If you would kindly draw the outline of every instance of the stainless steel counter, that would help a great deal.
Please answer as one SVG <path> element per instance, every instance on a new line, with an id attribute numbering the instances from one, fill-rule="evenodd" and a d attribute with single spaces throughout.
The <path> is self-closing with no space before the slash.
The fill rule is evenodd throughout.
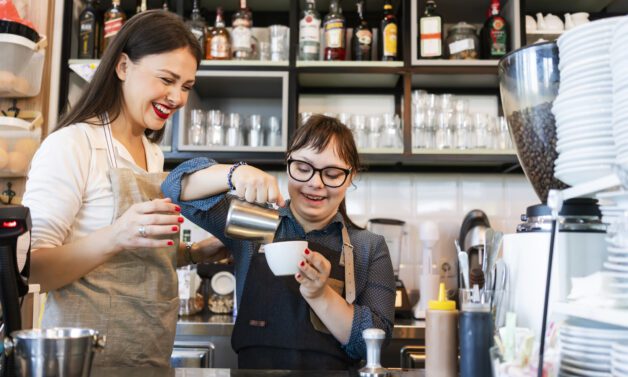
<path id="1" fill-rule="evenodd" d="M 231 347 L 231 335 L 233 330 L 235 318 L 228 315 L 218 315 L 200 314 L 198 315 L 181 317 L 177 324 L 175 346 L 179 345 L 208 342 L 212 344 L 211 366 L 219 368 L 237 368 L 237 356 Z M 392 338 L 386 347 L 382 348 L 381 359 L 382 365 L 391 368 L 407 367 L 420 368 L 424 367 L 422 361 L 409 362 L 410 353 L 419 354 L 419 361 L 424 357 L 425 322 L 413 320 L 397 320 L 393 331 Z"/>
<path id="2" fill-rule="evenodd" d="M 199 314 L 199 315 L 180 317 L 177 325 L 176 336 L 231 336 L 233 329 L 235 318 L 229 315 L 219 315 Z M 397 320 L 393 332 L 392 339 L 410 339 L 415 340 L 424 339 L 425 335 L 425 322 L 414 320 Z"/>
<path id="3" fill-rule="evenodd" d="M 92 370 L 91 377 L 144 377 L 148 376 L 155 377 L 255 377 L 330 377 L 348 377 L 359 376 L 358 372 L 340 371 L 300 371 L 278 370 L 249 370 L 227 369 L 212 369 L 178 368 L 174 369 L 164 368 L 146 368 L 121 367 L 117 368 L 95 368 Z M 416 369 L 414 370 L 391 370 L 391 376 L 398 377 L 425 377 L 425 371 Z"/>

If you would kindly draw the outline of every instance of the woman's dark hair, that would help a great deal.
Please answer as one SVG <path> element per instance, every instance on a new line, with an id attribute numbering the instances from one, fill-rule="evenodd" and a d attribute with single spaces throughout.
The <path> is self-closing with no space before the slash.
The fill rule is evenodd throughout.
<path id="1" fill-rule="evenodd" d="M 195 58 L 198 66 L 202 57 L 202 50 L 195 37 L 186 27 L 184 23 L 178 16 L 171 12 L 160 10 L 152 10 L 135 15 L 126 22 L 107 48 L 91 81 L 73 109 L 64 114 L 57 129 L 62 128 L 75 123 L 84 122 L 91 118 L 99 118 L 100 122 L 94 125 L 103 125 L 104 121 L 100 118 L 106 111 L 112 123 L 119 115 L 122 109 L 123 97 L 121 82 L 116 73 L 116 66 L 122 53 L 126 54 L 132 62 L 136 63 L 145 56 L 163 53 L 187 47 Z M 145 130 L 146 135 L 151 142 L 160 142 L 164 132 L 163 127 L 160 131 Z"/>
<path id="2" fill-rule="evenodd" d="M 338 156 L 349 165 L 353 173 L 357 173 L 360 168 L 360 161 L 358 152 L 353 135 L 348 127 L 336 119 L 331 117 L 320 115 L 312 115 L 306 122 L 306 123 L 297 129 L 288 148 L 286 155 L 287 159 L 294 151 L 306 148 L 311 148 L 318 152 L 322 152 L 329 144 L 333 140 L 335 143 L 335 151 Z M 347 215 L 345 199 L 343 198 L 338 209 L 346 222 L 353 227 L 360 229 Z"/>

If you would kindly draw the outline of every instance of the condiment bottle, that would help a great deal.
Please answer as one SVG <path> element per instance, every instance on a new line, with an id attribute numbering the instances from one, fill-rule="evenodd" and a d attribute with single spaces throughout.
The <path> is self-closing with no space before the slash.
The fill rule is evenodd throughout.
<path id="1" fill-rule="evenodd" d="M 480 290 L 476 284 L 473 290 L 461 290 L 461 311 L 459 321 L 460 357 L 460 377 L 484 377 L 492 375 L 492 371 L 489 350 L 492 345 L 493 333 L 493 320 L 490 308 L 490 297 L 493 292 L 483 291 L 480 299 Z"/>
<path id="2" fill-rule="evenodd" d="M 455 306 L 455 302 L 447 299 L 446 293 L 445 284 L 441 283 L 439 289 L 439 296 L 437 301 L 431 300 L 428 304 L 428 309 L 426 315 L 426 376 L 433 377 L 457 377 L 457 332 L 458 312 Z"/>

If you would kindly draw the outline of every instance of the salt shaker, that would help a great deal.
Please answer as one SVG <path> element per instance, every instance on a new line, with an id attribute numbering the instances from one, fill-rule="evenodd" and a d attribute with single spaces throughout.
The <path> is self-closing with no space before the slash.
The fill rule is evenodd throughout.
<path id="1" fill-rule="evenodd" d="M 360 376 L 363 377 L 384 377 L 390 375 L 387 369 L 382 367 L 380 363 L 381 349 L 382 344 L 385 337 L 385 333 L 383 330 L 375 328 L 364 329 L 362 333 L 367 349 L 367 361 L 366 366 L 359 370 Z"/>

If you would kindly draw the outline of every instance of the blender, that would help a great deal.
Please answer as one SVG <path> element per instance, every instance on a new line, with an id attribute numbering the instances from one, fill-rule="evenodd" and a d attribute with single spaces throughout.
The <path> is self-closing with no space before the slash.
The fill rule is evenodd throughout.
<path id="1" fill-rule="evenodd" d="M 554 163 L 558 155 L 556 148 L 557 137 L 555 120 L 551 110 L 553 102 L 558 93 L 560 80 L 558 47 L 555 42 L 530 45 L 512 52 L 501 59 L 498 65 L 501 100 L 512 138 L 516 146 L 518 159 L 525 173 L 541 203 L 529 206 L 521 217 L 523 223 L 518 226 L 515 233 L 505 235 L 503 241 L 503 257 L 508 267 L 509 273 L 507 299 L 509 309 L 517 314 L 517 325 L 530 328 L 543 339 L 543 313 L 546 284 L 550 285 L 548 304 L 551 311 L 552 303 L 565 300 L 571 288 L 570 278 L 586 276 L 601 270 L 604 261 L 605 235 L 606 226 L 601 221 L 601 215 L 595 199 L 585 198 L 566 200 L 558 216 L 556 240 L 551 254 L 551 209 L 546 205 L 549 189 L 565 189 L 566 185 L 554 177 Z M 552 280 L 548 281 L 538 276 L 546 277 L 550 264 Z"/>
<path id="2" fill-rule="evenodd" d="M 20 297 L 25 296 L 28 292 L 27 280 L 29 275 L 31 217 L 28 208 L 20 206 L 2 206 L 0 210 L 0 304 L 2 317 L 0 321 L 0 376 L 14 376 L 15 368 L 13 357 L 5 357 L 4 341 L 7 336 L 13 332 L 21 329 Z"/>
<path id="3" fill-rule="evenodd" d="M 396 282 L 395 309 L 395 318 L 409 319 L 412 318 L 412 309 L 407 291 L 403 283 L 399 278 L 399 272 L 401 260 L 401 255 L 402 245 L 405 238 L 405 221 L 393 219 L 379 218 L 369 219 L 367 225 L 367 229 L 372 232 L 383 236 L 389 249 Z"/>

